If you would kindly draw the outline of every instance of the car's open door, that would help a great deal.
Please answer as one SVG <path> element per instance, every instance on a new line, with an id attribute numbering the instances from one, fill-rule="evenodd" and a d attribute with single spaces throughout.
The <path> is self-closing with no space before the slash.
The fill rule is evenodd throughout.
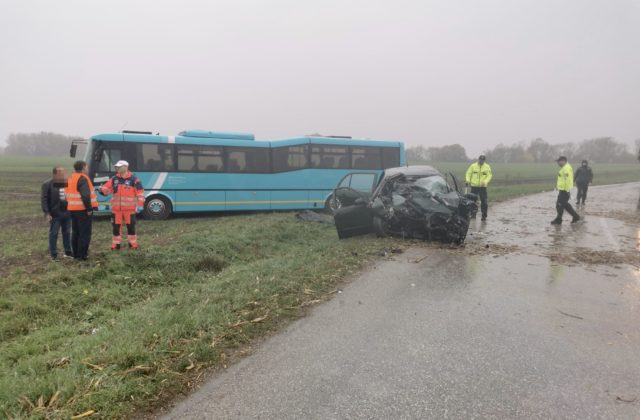
<path id="1" fill-rule="evenodd" d="M 373 215 L 368 201 L 362 198 L 357 198 L 352 205 L 347 206 L 343 206 L 336 210 L 334 214 L 334 219 L 339 238 L 341 239 L 365 234 L 373 232 Z M 338 193 L 347 193 L 344 189 Z"/>
<path id="2" fill-rule="evenodd" d="M 373 219 L 369 201 L 373 190 L 376 184 L 377 177 L 377 173 L 351 173 L 344 177 L 335 189 L 333 198 L 338 205 L 333 206 L 335 224 L 340 239 L 369 233 L 373 232 Z"/>

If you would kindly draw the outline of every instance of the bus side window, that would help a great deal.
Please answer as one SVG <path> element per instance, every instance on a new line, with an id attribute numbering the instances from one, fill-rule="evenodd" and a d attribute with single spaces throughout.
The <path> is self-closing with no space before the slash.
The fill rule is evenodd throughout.
<path id="1" fill-rule="evenodd" d="M 231 172 L 242 172 L 243 167 L 240 166 L 237 159 L 228 158 L 228 171 Z"/>
<path id="2" fill-rule="evenodd" d="M 174 164 L 173 149 L 172 145 L 162 144 L 137 144 L 138 163 L 142 166 L 137 170 L 144 171 L 165 172 L 174 170 Z"/>
<path id="3" fill-rule="evenodd" d="M 323 145 L 312 145 L 311 152 L 311 167 L 326 169 L 350 169 L 349 152 L 347 146 Z"/>
<path id="4" fill-rule="evenodd" d="M 273 170 L 275 173 L 307 168 L 308 167 L 307 152 L 308 147 L 305 145 L 300 145 L 298 146 L 280 147 L 272 149 Z"/>
<path id="5" fill-rule="evenodd" d="M 222 172 L 223 164 L 223 154 L 222 147 L 216 146 L 186 145 L 179 145 L 177 149 L 177 167 L 178 171 L 193 172 Z"/>
<path id="6" fill-rule="evenodd" d="M 308 147 L 305 145 L 300 146 L 296 146 L 288 147 L 287 160 L 288 167 L 290 170 L 301 169 L 306 168 L 308 163 L 307 160 L 307 151 Z"/>
<path id="7" fill-rule="evenodd" d="M 247 148 L 227 147 L 227 169 L 229 172 L 246 173 L 267 173 L 271 171 L 270 167 L 269 150 L 268 148 Z"/>
<path id="8" fill-rule="evenodd" d="M 311 150 L 311 167 L 314 168 L 320 168 L 321 166 L 321 157 L 320 146 L 316 145 L 312 145 Z"/>
<path id="9" fill-rule="evenodd" d="M 177 167 L 178 171 L 192 171 L 194 166 L 196 166 L 196 153 L 192 147 L 178 146 L 177 157 Z"/>
<path id="10" fill-rule="evenodd" d="M 382 157 L 382 161 L 383 169 L 398 167 L 400 164 L 400 158 L 399 149 L 394 147 L 395 148 L 387 147 L 381 147 Z"/>
<path id="11" fill-rule="evenodd" d="M 382 169 L 381 155 L 379 147 L 351 147 L 352 159 L 352 168 L 357 169 Z"/>

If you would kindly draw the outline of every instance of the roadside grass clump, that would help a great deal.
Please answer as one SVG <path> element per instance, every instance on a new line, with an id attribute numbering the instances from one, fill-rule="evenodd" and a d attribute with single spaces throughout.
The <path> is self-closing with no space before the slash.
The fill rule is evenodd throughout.
<path id="1" fill-rule="evenodd" d="M 206 255 L 201 258 L 193 262 L 193 266 L 194 270 L 198 272 L 203 271 L 217 273 L 223 269 L 226 264 L 224 259 L 216 255 Z"/>

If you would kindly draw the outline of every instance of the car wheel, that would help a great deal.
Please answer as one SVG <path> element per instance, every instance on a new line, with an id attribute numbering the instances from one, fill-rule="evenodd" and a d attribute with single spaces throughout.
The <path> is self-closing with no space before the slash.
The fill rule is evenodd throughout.
<path id="1" fill-rule="evenodd" d="M 155 196 L 147 199 L 145 205 L 143 214 L 146 219 L 157 220 L 163 220 L 168 218 L 172 211 L 171 204 L 168 199 L 161 196 Z"/>

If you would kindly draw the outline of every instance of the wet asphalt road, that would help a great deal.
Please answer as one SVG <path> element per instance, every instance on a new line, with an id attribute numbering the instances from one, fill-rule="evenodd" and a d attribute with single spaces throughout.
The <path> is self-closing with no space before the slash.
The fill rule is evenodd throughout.
<path id="1" fill-rule="evenodd" d="M 640 193 L 640 183 L 591 189 L 585 222 L 575 225 L 566 223 L 557 229 L 548 224 L 554 216 L 554 194 L 544 193 L 490 207 L 490 221 L 474 224 L 468 244 L 490 244 L 487 252 L 476 255 L 439 248 L 414 248 L 379 263 L 350 282 L 341 293 L 260 346 L 256 353 L 227 369 L 173 409 L 165 418 L 214 419 L 245 418 L 283 419 L 420 418 L 510 418 L 640 419 L 640 269 L 625 264 L 565 265 L 551 262 L 547 256 L 560 250 L 568 253 L 583 249 L 628 252 L 640 247 L 640 227 L 617 219 L 594 216 L 613 210 L 632 213 Z M 494 245 L 506 246 L 509 250 L 492 253 Z"/>

